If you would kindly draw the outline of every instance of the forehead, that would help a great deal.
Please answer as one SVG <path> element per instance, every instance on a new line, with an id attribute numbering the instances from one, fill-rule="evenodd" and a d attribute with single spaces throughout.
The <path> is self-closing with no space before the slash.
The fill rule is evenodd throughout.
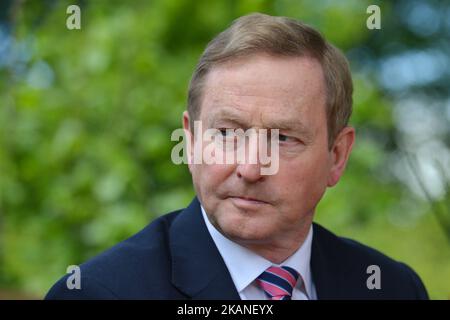
<path id="1" fill-rule="evenodd" d="M 234 60 L 213 68 L 207 76 L 204 87 L 201 111 L 202 118 L 230 117 L 245 119 L 252 121 L 259 119 L 266 122 L 272 120 L 279 122 L 284 119 L 285 121 L 297 118 L 302 118 L 310 122 L 316 117 L 324 115 L 325 109 L 325 86 L 322 68 L 319 62 L 309 57 L 275 57 L 263 54 Z"/>

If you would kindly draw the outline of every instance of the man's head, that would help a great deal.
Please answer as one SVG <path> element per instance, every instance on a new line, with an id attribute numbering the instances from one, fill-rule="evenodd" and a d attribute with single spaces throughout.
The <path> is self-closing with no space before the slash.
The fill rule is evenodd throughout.
<path id="1" fill-rule="evenodd" d="M 193 121 L 199 119 L 204 89 L 205 80 L 210 71 L 215 67 L 230 61 L 255 54 L 266 53 L 274 56 L 285 57 L 309 57 L 315 59 L 321 64 L 325 78 L 327 126 L 330 149 L 337 134 L 347 125 L 352 112 L 352 93 L 353 89 L 351 76 L 347 60 L 338 49 L 324 39 L 318 31 L 299 21 L 284 17 L 275 17 L 258 13 L 244 16 L 234 21 L 232 25 L 213 39 L 208 45 L 201 57 L 193 74 L 188 91 L 188 110 L 192 129 Z"/>
<path id="2" fill-rule="evenodd" d="M 238 19 L 227 29 L 209 43 L 198 64 L 190 84 L 188 102 L 188 113 L 184 113 L 184 128 L 192 131 L 194 120 L 201 120 L 204 128 L 227 129 L 279 129 L 280 138 L 279 151 L 279 170 L 275 175 L 261 176 L 259 164 L 202 164 L 190 165 L 194 186 L 211 222 L 227 237 L 246 246 L 260 246 L 271 247 L 288 246 L 301 241 L 310 225 L 315 208 L 327 187 L 335 185 L 344 170 L 354 139 L 354 130 L 347 126 L 352 107 L 352 85 L 350 72 L 345 57 L 335 48 L 326 42 L 317 31 L 295 20 L 258 14 L 253 14 Z M 195 143 L 202 137 L 194 137 Z"/>

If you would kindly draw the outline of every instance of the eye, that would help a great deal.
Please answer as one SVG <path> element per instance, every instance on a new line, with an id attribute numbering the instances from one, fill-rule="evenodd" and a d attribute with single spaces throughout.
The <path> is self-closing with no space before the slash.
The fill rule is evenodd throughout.
<path id="1" fill-rule="evenodd" d="M 217 131 L 216 135 L 218 138 L 230 140 L 236 138 L 235 131 L 235 129 L 231 128 L 218 128 Z"/>
<path id="2" fill-rule="evenodd" d="M 282 134 L 279 134 L 279 135 L 278 139 L 280 143 L 292 145 L 290 144 L 296 144 L 301 143 L 301 141 L 295 137 L 290 136 Z"/>
<path id="3" fill-rule="evenodd" d="M 279 141 L 282 142 L 294 142 L 299 141 L 296 138 L 282 134 L 279 134 Z"/>
<path id="4" fill-rule="evenodd" d="M 221 136 L 226 137 L 232 136 L 232 135 L 234 131 L 233 129 L 225 128 L 222 128 L 218 129 L 221 135 Z"/>

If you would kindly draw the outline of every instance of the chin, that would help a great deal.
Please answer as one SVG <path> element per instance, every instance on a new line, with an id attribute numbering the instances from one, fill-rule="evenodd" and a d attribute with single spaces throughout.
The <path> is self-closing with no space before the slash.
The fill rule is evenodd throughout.
<path id="1" fill-rule="evenodd" d="M 262 225 L 268 225 L 264 221 L 260 221 L 257 217 L 252 217 L 250 218 L 242 216 L 244 215 L 236 210 L 233 212 L 228 211 L 228 212 L 226 217 L 219 218 L 217 222 L 219 231 L 225 236 L 230 239 L 236 242 L 245 243 L 249 243 L 260 242 L 270 238 L 273 230 L 269 230 Z"/>

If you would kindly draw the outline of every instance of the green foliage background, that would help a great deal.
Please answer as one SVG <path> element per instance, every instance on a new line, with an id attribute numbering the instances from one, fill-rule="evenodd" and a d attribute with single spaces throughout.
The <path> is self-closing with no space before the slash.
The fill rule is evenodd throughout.
<path id="1" fill-rule="evenodd" d="M 433 206 L 448 208 L 448 191 L 432 203 L 416 195 L 389 170 L 392 156 L 401 151 L 396 139 L 398 131 L 392 112 L 395 95 L 382 87 L 373 72 L 385 55 L 393 53 L 382 49 L 385 43 L 395 44 L 403 50 L 427 48 L 433 39 L 415 36 L 400 21 L 399 14 L 406 2 L 378 2 L 382 9 L 382 30 L 367 30 L 366 25 L 368 1 L 294 1 L 280 0 L 250 1 L 243 0 L 197 1 L 178 0 L 152 1 L 135 0 L 131 1 L 81 1 L 82 30 L 66 29 L 66 7 L 74 1 L 11 1 L 1 9 L 8 11 L 4 18 L 10 25 L 10 54 L 0 56 L 0 158 L 0 298 L 22 297 L 41 298 L 55 281 L 65 273 L 68 265 L 78 264 L 138 231 L 158 215 L 186 206 L 194 195 L 187 167 L 171 164 L 170 152 L 175 143 L 170 141 L 170 133 L 181 125 L 181 114 L 186 106 L 187 84 L 198 58 L 208 41 L 240 15 L 256 11 L 298 18 L 313 25 L 348 55 L 352 65 L 355 89 L 352 123 L 357 129 L 357 142 L 345 175 L 337 187 L 329 190 L 317 210 L 317 221 L 341 235 L 354 238 L 412 266 L 423 279 L 432 298 L 446 299 L 450 298 L 450 252 L 446 231 L 432 213 Z M 444 79 L 434 84 L 431 98 L 436 99 L 448 96 Z M 369 52 L 375 62 L 367 65 L 360 52 Z M 420 89 L 429 95 L 431 89 L 423 85 Z"/>

